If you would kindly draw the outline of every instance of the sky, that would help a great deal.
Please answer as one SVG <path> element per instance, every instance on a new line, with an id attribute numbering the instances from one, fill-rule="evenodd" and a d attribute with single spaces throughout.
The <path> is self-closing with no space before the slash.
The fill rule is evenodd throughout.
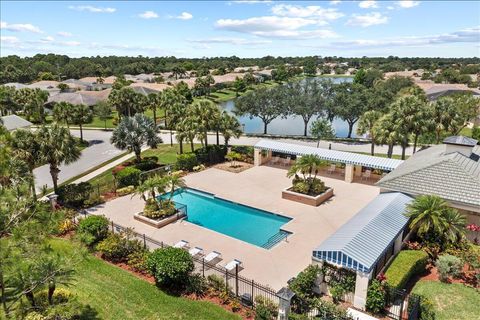
<path id="1" fill-rule="evenodd" d="M 202 57 L 227 56 L 249 57 L 276 56 L 307 56 L 311 55 L 352 57 L 371 56 L 428 57 L 480 57 L 480 1 L 267 1 L 250 0 L 240 1 L 8 1 L 1 0 L 0 5 L 0 33 L 1 37 L 0 56 L 16 55 L 21 56 L 32 56 L 38 53 L 51 53 L 64 54 L 74 57 L 103 55 Z"/>

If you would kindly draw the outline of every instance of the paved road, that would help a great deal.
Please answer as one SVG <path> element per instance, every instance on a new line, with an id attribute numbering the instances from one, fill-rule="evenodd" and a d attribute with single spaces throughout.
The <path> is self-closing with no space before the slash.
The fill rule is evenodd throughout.
<path id="1" fill-rule="evenodd" d="M 90 169 L 98 165 L 115 157 L 123 152 L 112 145 L 109 141 L 112 133 L 99 130 L 83 130 L 84 139 L 90 142 L 90 146 L 82 150 L 81 158 L 74 163 L 60 166 L 59 183 L 61 183 Z M 50 189 L 53 185 L 48 164 L 35 169 L 34 172 L 37 190 L 41 190 L 42 186 L 47 185 Z M 71 130 L 72 134 L 79 137 L 81 133 L 77 130 Z"/>

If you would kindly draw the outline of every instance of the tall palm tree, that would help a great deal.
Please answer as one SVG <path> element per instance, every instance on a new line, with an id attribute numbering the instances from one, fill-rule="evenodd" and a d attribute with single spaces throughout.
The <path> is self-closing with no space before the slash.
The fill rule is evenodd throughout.
<path id="1" fill-rule="evenodd" d="M 391 114 L 386 114 L 379 119 L 375 124 L 372 130 L 378 143 L 381 144 L 388 144 L 387 158 L 392 158 L 393 150 L 394 145 L 399 141 L 399 136 L 395 128 L 395 123 L 393 118 Z"/>
<path id="2" fill-rule="evenodd" d="M 357 130 L 357 134 L 362 135 L 368 133 L 369 133 L 371 141 L 371 155 L 374 155 L 375 146 L 376 140 L 374 127 L 375 125 L 382 115 L 382 113 L 378 111 L 374 110 L 372 110 L 365 112 L 360 118 L 358 124 Z"/>
<path id="3" fill-rule="evenodd" d="M 460 213 L 455 209 L 449 207 L 444 213 L 444 229 L 443 236 L 447 241 L 451 243 L 455 243 L 461 240 L 465 235 L 466 231 L 465 227 L 467 222 L 465 216 Z"/>
<path id="4" fill-rule="evenodd" d="M 162 139 L 157 135 L 159 130 L 155 125 L 152 119 L 142 114 L 137 114 L 132 117 L 124 117 L 119 124 L 114 130 L 111 139 L 111 143 L 116 147 L 122 150 L 128 150 L 135 153 L 137 162 L 141 161 L 141 151 L 142 145 L 147 144 L 149 147 L 154 148 L 160 143 L 162 143 Z"/>
<path id="5" fill-rule="evenodd" d="M 173 199 L 174 191 L 178 188 L 184 188 L 187 186 L 185 180 L 181 177 L 179 173 L 171 173 L 165 177 L 166 179 L 167 185 L 169 189 L 169 199 Z"/>
<path id="6" fill-rule="evenodd" d="M 49 163 L 54 189 L 57 194 L 58 190 L 58 175 L 60 172 L 59 166 L 63 163 L 68 164 L 72 163 L 79 159 L 81 152 L 74 138 L 70 133 L 68 129 L 55 124 L 54 124 L 49 127 L 43 126 L 38 129 L 37 134 L 39 146 L 40 161 L 44 161 Z"/>
<path id="7" fill-rule="evenodd" d="M 301 157 L 296 161 L 294 165 L 292 165 L 287 174 L 289 178 L 298 174 L 299 173 L 303 175 L 303 179 L 308 186 L 308 191 L 309 193 L 312 187 L 315 182 L 316 178 L 321 167 L 328 163 L 321 159 L 317 155 L 313 155 L 305 155 Z"/>
<path id="8" fill-rule="evenodd" d="M 187 105 L 186 99 L 182 96 L 174 92 L 174 96 L 173 94 L 171 103 L 168 108 L 168 117 L 167 115 L 168 121 L 169 126 L 168 126 L 170 133 L 170 143 L 173 147 L 173 130 L 176 126 L 185 116 Z"/>
<path id="9" fill-rule="evenodd" d="M 153 111 L 153 119 L 156 126 L 157 123 L 157 117 L 156 113 L 159 103 L 160 98 L 160 94 L 158 93 L 151 93 L 145 98 L 146 108 Z"/>
<path id="10" fill-rule="evenodd" d="M 48 290 L 48 295 L 47 295 L 49 304 L 52 305 L 53 303 L 53 296 L 57 285 L 68 286 L 72 281 L 74 277 L 75 270 L 69 267 L 64 260 L 58 255 L 48 255 L 38 260 L 38 264 L 36 267 L 39 278 L 44 279 L 46 283 Z"/>
<path id="11" fill-rule="evenodd" d="M 423 195 L 416 198 L 408 207 L 406 212 L 406 216 L 411 219 L 409 226 L 411 230 L 416 230 L 419 236 L 423 236 L 430 232 L 440 233 L 443 231 L 444 225 L 443 217 L 444 213 L 448 208 L 447 204 L 444 200 L 437 196 L 431 195 Z"/>
<path id="12" fill-rule="evenodd" d="M 69 129 L 69 125 L 71 118 L 71 114 L 74 108 L 73 104 L 63 101 L 61 102 L 56 103 L 53 109 L 53 119 L 57 122 L 64 122 L 67 126 Z"/>
<path id="13" fill-rule="evenodd" d="M 224 110 L 221 114 L 220 123 L 220 130 L 223 136 L 225 145 L 228 149 L 228 144 L 231 138 L 239 138 L 241 135 L 243 131 L 240 123 L 236 117 L 232 115 L 225 111 Z"/>
<path id="14" fill-rule="evenodd" d="M 167 179 L 164 177 L 158 176 L 154 176 L 149 178 L 144 181 L 138 186 L 137 186 L 136 190 L 134 194 L 139 196 L 147 203 L 148 199 L 145 194 L 148 193 L 151 199 L 156 200 L 157 195 L 165 193 L 167 186 Z M 157 209 L 161 209 L 160 208 L 155 200 L 154 204 L 157 205 Z M 161 199 L 159 199 L 159 200 L 161 204 Z"/>
<path id="15" fill-rule="evenodd" d="M 214 124 L 214 120 L 218 118 L 220 111 L 217 105 L 213 102 L 207 99 L 196 100 L 192 105 L 192 110 L 193 117 L 197 123 L 199 128 L 200 137 L 203 141 L 206 148 L 208 145 L 208 131 L 212 128 Z"/>
<path id="16" fill-rule="evenodd" d="M 12 138 L 10 142 L 14 155 L 22 160 L 27 164 L 30 175 L 33 177 L 33 171 L 39 160 L 41 156 L 40 151 L 40 142 L 37 134 L 31 131 L 27 130 L 17 130 L 12 134 Z M 34 179 L 31 179 L 31 186 L 32 196 L 36 202 L 36 192 L 35 188 Z"/>
<path id="17" fill-rule="evenodd" d="M 93 113 L 92 109 L 88 106 L 83 104 L 77 104 L 79 105 L 74 105 L 73 109 L 71 111 L 71 119 L 72 123 L 78 125 L 80 129 L 80 139 L 83 143 L 83 125 L 89 123 L 93 120 Z"/>
<path id="18" fill-rule="evenodd" d="M 189 115 L 184 118 L 178 123 L 176 127 L 177 133 L 176 138 L 180 145 L 180 153 L 183 153 L 183 140 L 190 142 L 191 151 L 194 152 L 194 140 L 198 133 L 198 127 L 196 122 L 194 118 Z M 187 110 L 187 114 L 190 114 L 189 110 L 192 108 L 188 107 Z"/>

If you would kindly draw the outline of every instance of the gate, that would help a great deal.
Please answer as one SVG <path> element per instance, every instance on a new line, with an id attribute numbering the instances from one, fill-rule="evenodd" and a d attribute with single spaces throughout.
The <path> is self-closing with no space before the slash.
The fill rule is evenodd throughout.
<path id="1" fill-rule="evenodd" d="M 418 296 L 413 294 L 409 294 L 404 290 L 400 290 L 392 288 L 388 289 L 386 314 L 388 318 L 396 320 L 414 320 L 418 319 L 419 300 L 420 300 Z"/>

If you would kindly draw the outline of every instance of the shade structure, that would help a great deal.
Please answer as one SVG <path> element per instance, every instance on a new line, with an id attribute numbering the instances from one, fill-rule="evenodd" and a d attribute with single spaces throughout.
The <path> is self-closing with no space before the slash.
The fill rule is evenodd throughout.
<path id="1" fill-rule="evenodd" d="M 296 155 L 300 156 L 313 154 L 324 160 L 355 165 L 360 165 L 366 167 L 388 171 L 392 171 L 404 161 L 401 160 L 378 157 L 355 153 L 319 148 L 303 145 L 288 143 L 272 140 L 262 140 L 253 146 L 257 149 L 266 150 L 288 154 Z"/>
<path id="2" fill-rule="evenodd" d="M 407 205 L 414 199 L 400 192 L 381 193 L 362 209 L 353 217 L 313 251 L 313 257 L 320 260 L 325 261 L 361 272 L 369 273 L 386 251 L 407 226 L 408 218 L 404 215 Z"/>

